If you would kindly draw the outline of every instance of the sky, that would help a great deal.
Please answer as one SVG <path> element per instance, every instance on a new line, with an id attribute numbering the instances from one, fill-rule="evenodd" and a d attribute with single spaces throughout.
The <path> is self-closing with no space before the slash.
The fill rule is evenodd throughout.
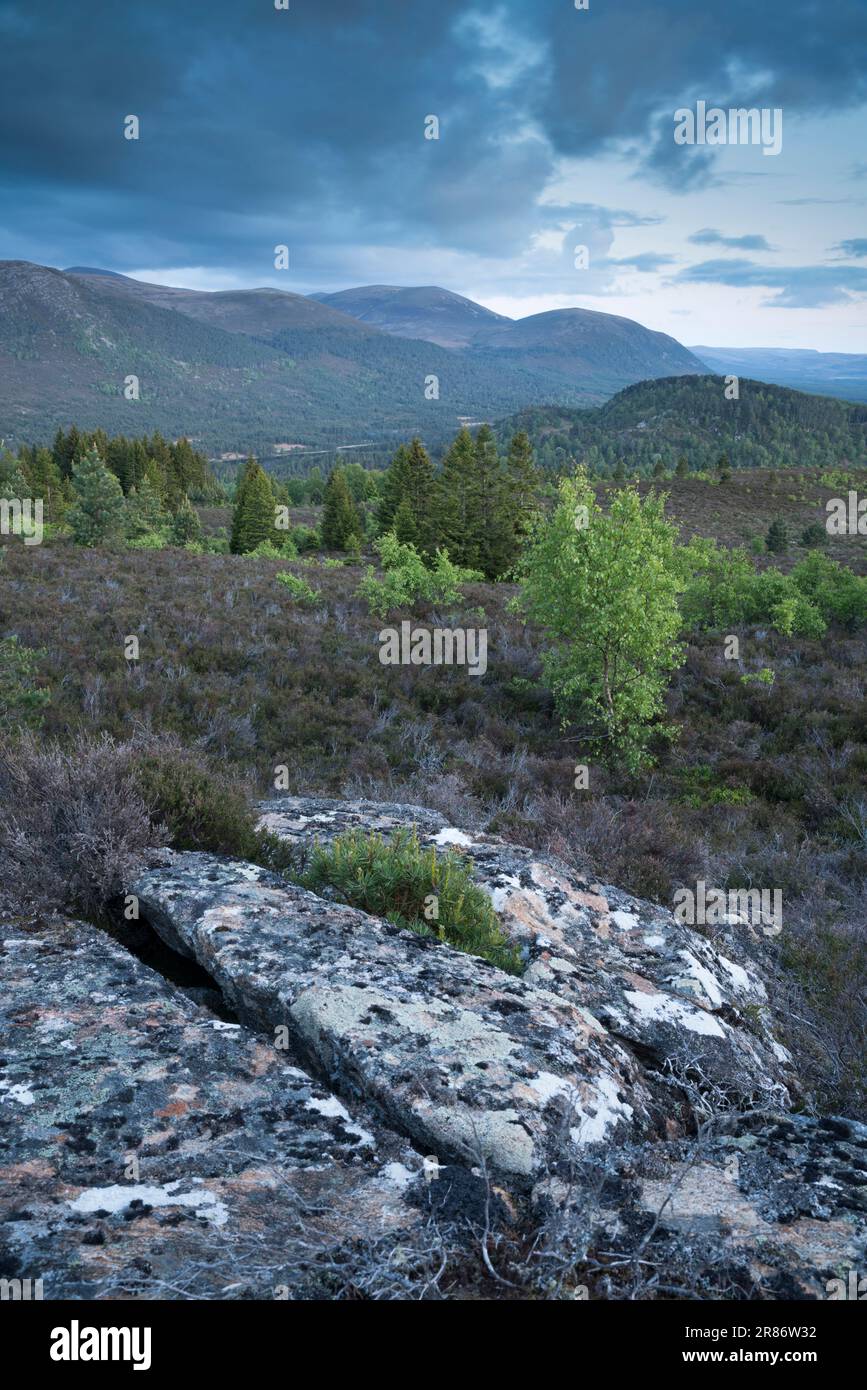
<path id="1" fill-rule="evenodd" d="M 305 294 L 373 283 L 444 286 L 512 317 L 571 306 L 624 315 L 691 345 L 772 346 L 867 353 L 867 0 L 592 0 L 581 10 L 570 0 L 295 0 L 231 0 L 37 0 L 0 0 L 0 258 L 103 267 L 153 281 L 208 290 L 271 285 Z M 702 101 L 710 109 L 757 108 L 781 138 L 778 154 L 755 143 L 680 143 L 675 134 Z M 139 117 L 139 139 L 123 136 L 129 115 Z M 275 269 L 276 246 L 288 246 L 288 268 Z"/>

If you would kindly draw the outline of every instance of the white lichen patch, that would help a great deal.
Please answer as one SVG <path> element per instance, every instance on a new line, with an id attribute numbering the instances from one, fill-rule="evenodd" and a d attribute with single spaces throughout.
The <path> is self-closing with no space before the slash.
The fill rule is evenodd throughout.
<path id="1" fill-rule="evenodd" d="M 335 1096 L 329 1096 L 325 1098 L 312 1098 L 307 1100 L 305 1104 L 306 1108 L 314 1111 L 328 1118 L 340 1119 L 349 1133 L 355 1135 L 361 1147 L 375 1147 L 374 1136 L 354 1122 L 343 1104 Z"/>
<path id="2" fill-rule="evenodd" d="M 644 945 L 647 949 L 655 952 L 663 950 L 666 945 L 666 938 L 661 933 L 655 932 L 649 932 L 644 935 L 643 940 Z"/>
<path id="3" fill-rule="evenodd" d="M 29 1106 L 35 1103 L 35 1095 L 24 1083 L 11 1083 L 4 1081 L 0 1081 L 0 1100 L 11 1101 L 24 1106 Z"/>
<path id="4" fill-rule="evenodd" d="M 680 950 L 679 955 L 688 968 L 688 974 L 674 977 L 671 982 L 674 988 L 689 988 L 695 981 L 700 987 L 700 991 L 693 988 L 689 991 L 695 993 L 702 992 L 712 1007 L 719 1007 L 723 1001 L 723 995 L 717 980 L 711 971 L 705 966 L 689 950 Z"/>
<path id="5" fill-rule="evenodd" d="M 610 919 L 619 930 L 633 930 L 638 926 L 639 922 L 638 916 L 634 913 L 622 910 L 617 910 L 610 913 Z"/>
<path id="6" fill-rule="evenodd" d="M 492 887 L 485 886 L 495 911 L 500 912 L 504 909 L 515 890 L 520 890 L 521 886 L 519 877 L 511 875 L 502 875 L 498 884 Z"/>
<path id="7" fill-rule="evenodd" d="M 729 976 L 734 987 L 741 992 L 763 1000 L 767 998 L 766 991 L 761 981 L 752 976 L 740 965 L 722 956 L 718 956 L 719 962 Z"/>
<path id="8" fill-rule="evenodd" d="M 474 843 L 473 838 L 464 832 L 455 828 L 446 827 L 432 837 L 432 843 L 441 846 L 452 845 L 468 847 Z"/>
<path id="9" fill-rule="evenodd" d="M 348 1112 L 344 1106 L 336 1097 L 331 1096 L 325 1099 L 312 1098 L 306 1102 L 306 1108 L 313 1110 L 329 1118 L 338 1118 L 349 1121 L 350 1117 Z"/>
<path id="10" fill-rule="evenodd" d="M 228 1209 L 212 1192 L 205 1188 L 191 1192 L 177 1192 L 180 1180 L 157 1186 L 143 1184 L 129 1185 L 117 1185 L 86 1189 L 68 1203 L 72 1210 L 82 1214 L 93 1214 L 99 1210 L 114 1214 L 124 1211 L 136 1200 L 150 1207 L 177 1206 L 191 1207 L 216 1227 L 224 1225 L 228 1219 Z"/>
<path id="11" fill-rule="evenodd" d="M 390 1162 L 384 1166 L 379 1175 L 387 1184 L 401 1191 L 405 1190 L 414 1179 L 415 1174 L 401 1162 Z"/>
<path id="12" fill-rule="evenodd" d="M 726 1034 L 719 1022 L 704 1010 L 699 1008 L 693 1009 L 683 1002 L 672 998 L 662 993 L 648 993 L 636 991 L 624 991 L 623 998 L 643 1020 L 669 1023 L 701 1035 L 725 1038 Z"/>
<path id="13" fill-rule="evenodd" d="M 570 1137 L 577 1146 L 584 1146 L 603 1141 L 608 1135 L 609 1131 L 621 1121 L 628 1122 L 632 1119 L 634 1112 L 632 1107 L 620 1099 L 618 1083 L 614 1077 L 602 1073 L 594 1080 L 589 1095 L 585 1094 L 579 1099 L 573 1096 L 572 1105 L 579 1119 L 578 1125 L 570 1128 Z"/>
<path id="14" fill-rule="evenodd" d="M 567 1093 L 574 1089 L 564 1078 L 548 1072 L 541 1072 L 528 1082 L 529 1087 L 538 1094 L 543 1103 L 556 1097 Z"/>

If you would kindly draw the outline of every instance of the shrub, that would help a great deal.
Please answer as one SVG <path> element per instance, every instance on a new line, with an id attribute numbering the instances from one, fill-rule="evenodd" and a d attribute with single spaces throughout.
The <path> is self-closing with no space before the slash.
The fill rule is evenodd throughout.
<path id="1" fill-rule="evenodd" d="M 860 577 L 819 551 L 813 551 L 794 568 L 791 579 L 798 592 L 811 602 L 826 620 L 837 622 L 853 630 L 867 622 L 867 578 Z"/>
<path id="2" fill-rule="evenodd" d="M 289 534 L 291 540 L 298 552 L 302 554 L 319 549 L 321 544 L 320 534 L 317 529 L 300 524 L 292 528 Z"/>
<path id="3" fill-rule="evenodd" d="M 373 568 L 369 568 L 357 591 L 358 595 L 366 600 L 372 614 L 384 619 L 391 610 L 409 606 L 419 600 L 453 603 L 462 598 L 460 584 L 483 578 L 480 573 L 453 564 L 445 550 L 437 550 L 432 567 L 427 566 L 414 545 L 401 543 L 393 532 L 387 532 L 374 545 L 380 556 L 384 573 L 382 578 L 378 579 Z"/>
<path id="4" fill-rule="evenodd" d="M 788 533 L 785 523 L 780 519 L 776 519 L 770 523 L 765 539 L 767 548 L 771 553 L 784 553 L 788 547 Z"/>
<path id="5" fill-rule="evenodd" d="M 694 540 L 683 550 L 684 562 L 692 571 L 680 604 L 687 627 L 712 628 L 769 622 L 784 636 L 800 635 L 815 638 L 824 634 L 827 618 L 842 621 L 843 612 L 854 620 L 858 612 L 857 596 L 862 586 L 867 601 L 867 585 L 818 552 L 812 552 L 787 576 L 774 567 L 758 573 L 744 550 L 719 548 L 714 542 Z"/>
<path id="6" fill-rule="evenodd" d="M 131 748 L 105 737 L 95 741 L 80 737 L 64 752 L 55 744 L 41 745 L 31 735 L 0 746 L 0 889 L 6 909 L 64 909 L 98 917 L 110 899 L 123 892 L 142 866 L 146 850 L 160 843 L 142 796 L 130 784 Z"/>
<path id="7" fill-rule="evenodd" d="M 247 788 L 236 779 L 208 766 L 201 757 L 179 746 L 169 745 L 140 751 L 130 759 L 131 776 L 153 822 L 165 826 L 166 838 L 162 841 L 179 850 L 196 850 L 253 859 L 259 850 L 255 818 Z"/>
<path id="8" fill-rule="evenodd" d="M 251 556 L 257 558 L 265 558 L 285 560 L 295 558 L 298 554 L 291 540 L 287 535 L 280 545 L 276 544 L 271 540 L 260 542 L 252 551 L 246 552 Z"/>
<path id="9" fill-rule="evenodd" d="M 805 527 L 801 536 L 801 545 L 807 548 L 812 548 L 828 544 L 828 535 L 825 527 L 819 523 L 814 522 Z"/>
<path id="10" fill-rule="evenodd" d="M 315 604 L 320 596 L 321 591 L 313 589 L 305 580 L 287 571 L 277 573 L 276 578 L 288 591 L 293 599 L 301 603 Z"/>
<path id="11" fill-rule="evenodd" d="M 434 848 L 422 849 L 415 831 L 396 831 L 388 843 L 375 833 L 348 832 L 324 846 L 315 844 L 306 868 L 293 874 L 296 881 L 315 892 L 328 886 L 341 901 L 426 936 L 433 936 L 459 950 L 485 958 L 502 969 L 517 975 L 521 968 L 519 954 L 506 937 L 486 893 L 475 884 L 463 859 L 453 851 L 438 856 Z"/>
<path id="12" fill-rule="evenodd" d="M 50 701 L 50 690 L 37 686 L 37 663 L 47 655 L 45 649 L 33 649 L 20 645 L 18 636 L 13 635 L 0 639 L 0 728 L 13 729 L 22 725 L 37 727 L 42 723 L 42 710 Z"/>
<path id="13" fill-rule="evenodd" d="M 775 673 L 773 669 L 769 668 L 763 668 L 758 671 L 753 673 L 746 673 L 740 676 L 740 680 L 743 685 L 748 685 L 757 683 L 769 686 L 773 685 L 775 680 Z"/>
<path id="14" fill-rule="evenodd" d="M 166 532 L 146 532 L 127 540 L 126 545 L 128 549 L 154 550 L 161 550 L 167 548 L 168 542 Z"/>

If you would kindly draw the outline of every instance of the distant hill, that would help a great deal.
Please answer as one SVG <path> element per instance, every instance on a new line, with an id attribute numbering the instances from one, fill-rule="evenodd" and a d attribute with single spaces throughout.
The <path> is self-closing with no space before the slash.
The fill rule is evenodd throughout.
<path id="1" fill-rule="evenodd" d="M 503 446 L 517 429 L 527 430 L 541 463 L 550 468 L 569 468 L 582 461 L 597 475 L 608 476 L 622 463 L 629 475 L 650 475 L 658 462 L 670 471 L 684 455 L 691 470 L 713 468 L 720 455 L 726 452 L 733 468 L 747 468 L 863 466 L 867 461 L 867 407 L 741 378 L 739 401 L 725 399 L 723 377 L 679 377 L 638 383 L 620 392 L 598 409 L 530 408 L 498 424 L 497 435 Z"/>
<path id="2" fill-rule="evenodd" d="M 867 355 L 821 352 L 809 349 L 753 348 L 747 349 L 698 346 L 690 349 L 714 371 L 723 374 L 741 374 L 772 383 L 784 385 L 803 391 L 838 397 L 852 401 L 867 402 Z"/>
<path id="3" fill-rule="evenodd" d="M 496 314 L 473 301 L 437 287 L 365 286 L 313 298 L 393 334 L 422 339 L 451 347 L 463 348 L 474 357 L 496 351 L 503 366 L 519 365 L 554 382 L 580 384 L 599 400 L 632 381 L 659 375 L 707 372 L 703 362 L 669 335 L 649 330 L 629 319 L 595 311 L 574 308 L 551 311 L 516 320 Z"/>
<path id="4" fill-rule="evenodd" d="M 277 443 L 330 447 L 373 439 L 388 447 L 416 431 L 434 442 L 453 436 L 462 419 L 496 418 L 533 400 L 565 398 L 576 404 L 587 396 L 579 387 L 548 389 L 541 377 L 514 364 L 503 370 L 494 358 L 482 356 L 469 365 L 462 356 L 431 344 L 394 337 L 303 296 L 265 290 L 211 294 L 152 285 L 93 272 L 70 274 L 25 262 L 0 262 L 0 436 L 12 444 L 47 439 L 60 424 L 138 435 L 158 429 L 170 438 L 185 434 L 212 453 L 251 450 L 268 455 Z M 124 381 L 130 374 L 140 378 L 140 400 L 124 398 Z M 439 399 L 425 399 L 425 380 L 432 374 L 439 378 Z"/>
<path id="5" fill-rule="evenodd" d="M 436 450 L 465 422 L 499 418 L 531 404 L 593 405 L 634 379 L 702 368 L 675 340 L 624 319 L 575 309 L 513 322 L 442 290 L 423 291 L 412 312 L 443 313 L 453 323 L 481 325 L 469 346 L 452 347 L 387 331 L 318 299 L 272 288 L 212 293 L 152 284 L 86 266 L 65 272 L 22 261 L 0 262 L 0 435 L 12 444 L 45 440 L 60 425 L 136 435 L 158 429 L 169 438 L 184 434 L 211 454 L 248 451 L 297 459 L 301 447 L 333 449 L 373 442 L 381 451 L 417 432 Z M 123 386 L 129 375 L 139 378 L 140 399 L 126 400 Z"/>
<path id="6" fill-rule="evenodd" d="M 376 285 L 349 289 L 329 294 L 315 294 L 312 298 L 394 335 L 431 341 L 445 347 L 463 347 L 471 343 L 481 330 L 499 324 L 511 324 L 512 320 L 497 314 L 462 296 L 438 287 L 405 287 Z"/>
<path id="7" fill-rule="evenodd" d="M 590 378 L 608 394 L 637 379 L 678 374 L 701 374 L 707 371 L 705 364 L 669 335 L 650 330 L 628 318 L 575 308 L 547 312 L 483 329 L 475 340 L 474 347 L 481 350 L 497 350 L 507 359 L 529 368 L 545 370 L 576 382 Z"/>

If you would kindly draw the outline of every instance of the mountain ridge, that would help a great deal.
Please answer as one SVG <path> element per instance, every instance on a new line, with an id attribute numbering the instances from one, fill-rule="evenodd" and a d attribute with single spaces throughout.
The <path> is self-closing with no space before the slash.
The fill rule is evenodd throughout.
<path id="1" fill-rule="evenodd" d="M 674 340 L 626 319 L 584 310 L 562 310 L 513 322 L 436 286 L 417 292 L 392 287 L 416 314 L 445 313 L 483 327 L 464 347 L 445 347 L 429 339 L 393 333 L 313 297 L 267 286 L 249 290 L 204 291 L 156 284 L 83 266 L 69 272 L 24 261 L 0 261 L 0 435 L 13 443 L 45 441 L 61 425 L 136 435 L 157 430 L 172 438 L 185 435 L 214 454 L 231 450 L 265 454 L 297 447 L 342 447 L 368 439 L 387 450 L 412 433 L 421 433 L 436 449 L 467 421 L 495 420 L 532 404 L 595 405 L 634 381 L 674 372 L 701 373 L 705 366 Z"/>

